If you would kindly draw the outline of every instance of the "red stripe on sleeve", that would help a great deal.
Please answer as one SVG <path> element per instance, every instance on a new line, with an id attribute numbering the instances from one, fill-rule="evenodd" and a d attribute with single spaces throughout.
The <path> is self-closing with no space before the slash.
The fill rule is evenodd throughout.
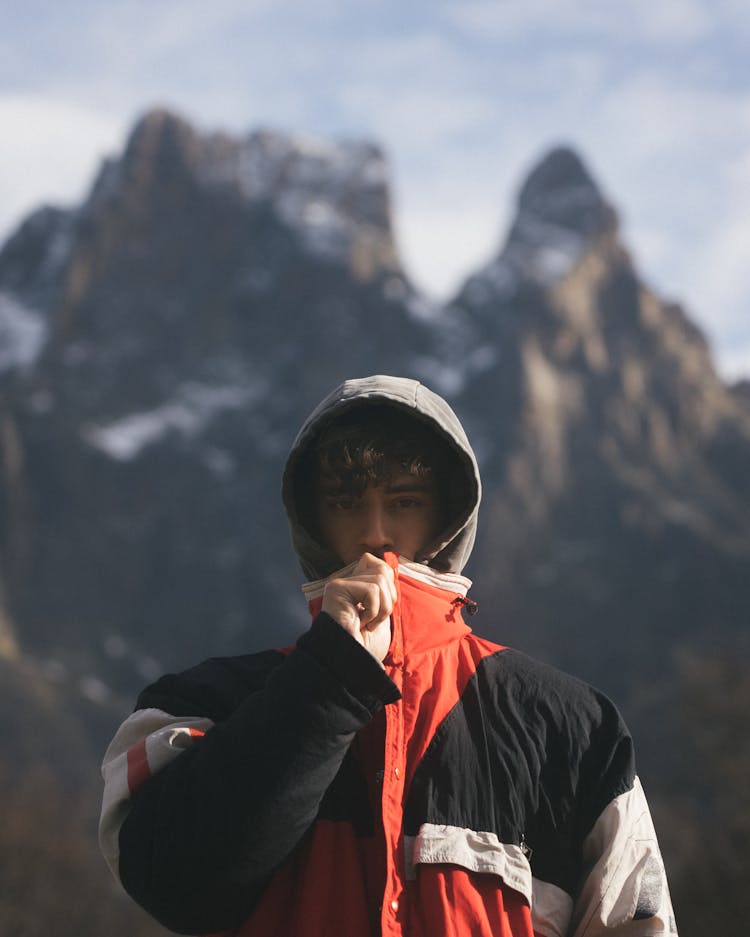
<path id="1" fill-rule="evenodd" d="M 150 776 L 151 772 L 149 767 L 146 749 L 146 740 L 144 739 L 127 751 L 127 766 L 128 770 L 127 775 L 128 787 L 131 795 L 137 791 Z"/>

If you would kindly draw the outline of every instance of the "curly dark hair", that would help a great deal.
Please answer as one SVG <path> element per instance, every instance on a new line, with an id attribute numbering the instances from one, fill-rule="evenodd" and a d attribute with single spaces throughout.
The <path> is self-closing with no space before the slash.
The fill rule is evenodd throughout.
<path id="1" fill-rule="evenodd" d="M 318 484 L 321 478 L 343 492 L 360 495 L 368 485 L 382 485 L 403 471 L 420 479 L 434 479 L 445 523 L 460 509 L 456 499 L 465 500 L 467 487 L 464 469 L 456 452 L 429 424 L 391 405 L 375 403 L 362 403 L 346 411 L 323 428 L 301 456 L 295 474 L 295 494 L 299 518 L 307 529 L 313 532 L 317 529 Z"/>
<path id="2" fill-rule="evenodd" d="M 365 409 L 349 423 L 345 417 L 333 423 L 322 432 L 315 445 L 318 473 L 338 482 L 343 489 L 359 494 L 368 485 L 381 485 L 386 483 L 397 473 L 406 472 L 421 478 L 438 476 L 443 447 L 434 432 L 393 408 L 389 411 L 372 408 Z"/>

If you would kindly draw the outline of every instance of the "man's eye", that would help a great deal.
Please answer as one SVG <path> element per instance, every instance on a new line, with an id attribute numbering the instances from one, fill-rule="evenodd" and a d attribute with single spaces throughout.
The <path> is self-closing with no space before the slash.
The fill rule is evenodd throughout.
<path id="1" fill-rule="evenodd" d="M 406 498 L 401 498 L 396 502 L 398 507 L 401 509 L 406 509 L 417 508 L 421 506 L 421 502 L 420 499 L 412 497 L 404 497 Z"/>
<path id="2" fill-rule="evenodd" d="M 354 505 L 354 499 L 350 497 L 337 497 L 328 499 L 329 507 L 337 511 L 342 511 L 351 510 Z"/>

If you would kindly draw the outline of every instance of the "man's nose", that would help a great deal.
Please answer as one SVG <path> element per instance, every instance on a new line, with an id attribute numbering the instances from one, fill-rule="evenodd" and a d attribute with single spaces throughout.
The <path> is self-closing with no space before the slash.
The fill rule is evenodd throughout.
<path id="1" fill-rule="evenodd" d="M 362 544 L 369 552 L 378 553 L 392 546 L 385 513 L 379 506 L 373 506 L 364 513 L 363 524 L 361 532 Z"/>

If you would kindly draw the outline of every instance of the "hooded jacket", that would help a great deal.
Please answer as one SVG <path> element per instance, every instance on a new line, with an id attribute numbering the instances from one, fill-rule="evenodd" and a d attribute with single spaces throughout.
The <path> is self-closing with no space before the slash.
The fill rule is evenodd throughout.
<path id="1" fill-rule="evenodd" d="M 144 691 L 105 755 L 100 843 L 113 872 L 136 900 L 166 926 L 188 934 L 223 933 L 249 937 L 365 937 L 372 935 L 538 937 L 676 934 L 665 875 L 647 805 L 635 772 L 631 739 L 615 707 L 604 695 L 578 680 L 473 634 L 462 617 L 470 582 L 460 574 L 474 542 L 481 485 L 475 459 L 459 421 L 443 400 L 416 381 L 379 376 L 344 383 L 312 412 L 292 446 L 281 486 L 293 542 L 309 581 L 303 588 L 314 621 L 292 649 L 209 661 L 182 674 L 166 676 Z M 382 665 L 320 609 L 326 580 L 337 571 L 338 561 L 301 521 L 295 474 L 305 452 L 332 419 L 371 402 L 393 406 L 434 429 L 461 467 L 457 506 L 445 529 L 412 563 L 388 554 L 399 594 L 391 617 L 392 643 Z"/>

